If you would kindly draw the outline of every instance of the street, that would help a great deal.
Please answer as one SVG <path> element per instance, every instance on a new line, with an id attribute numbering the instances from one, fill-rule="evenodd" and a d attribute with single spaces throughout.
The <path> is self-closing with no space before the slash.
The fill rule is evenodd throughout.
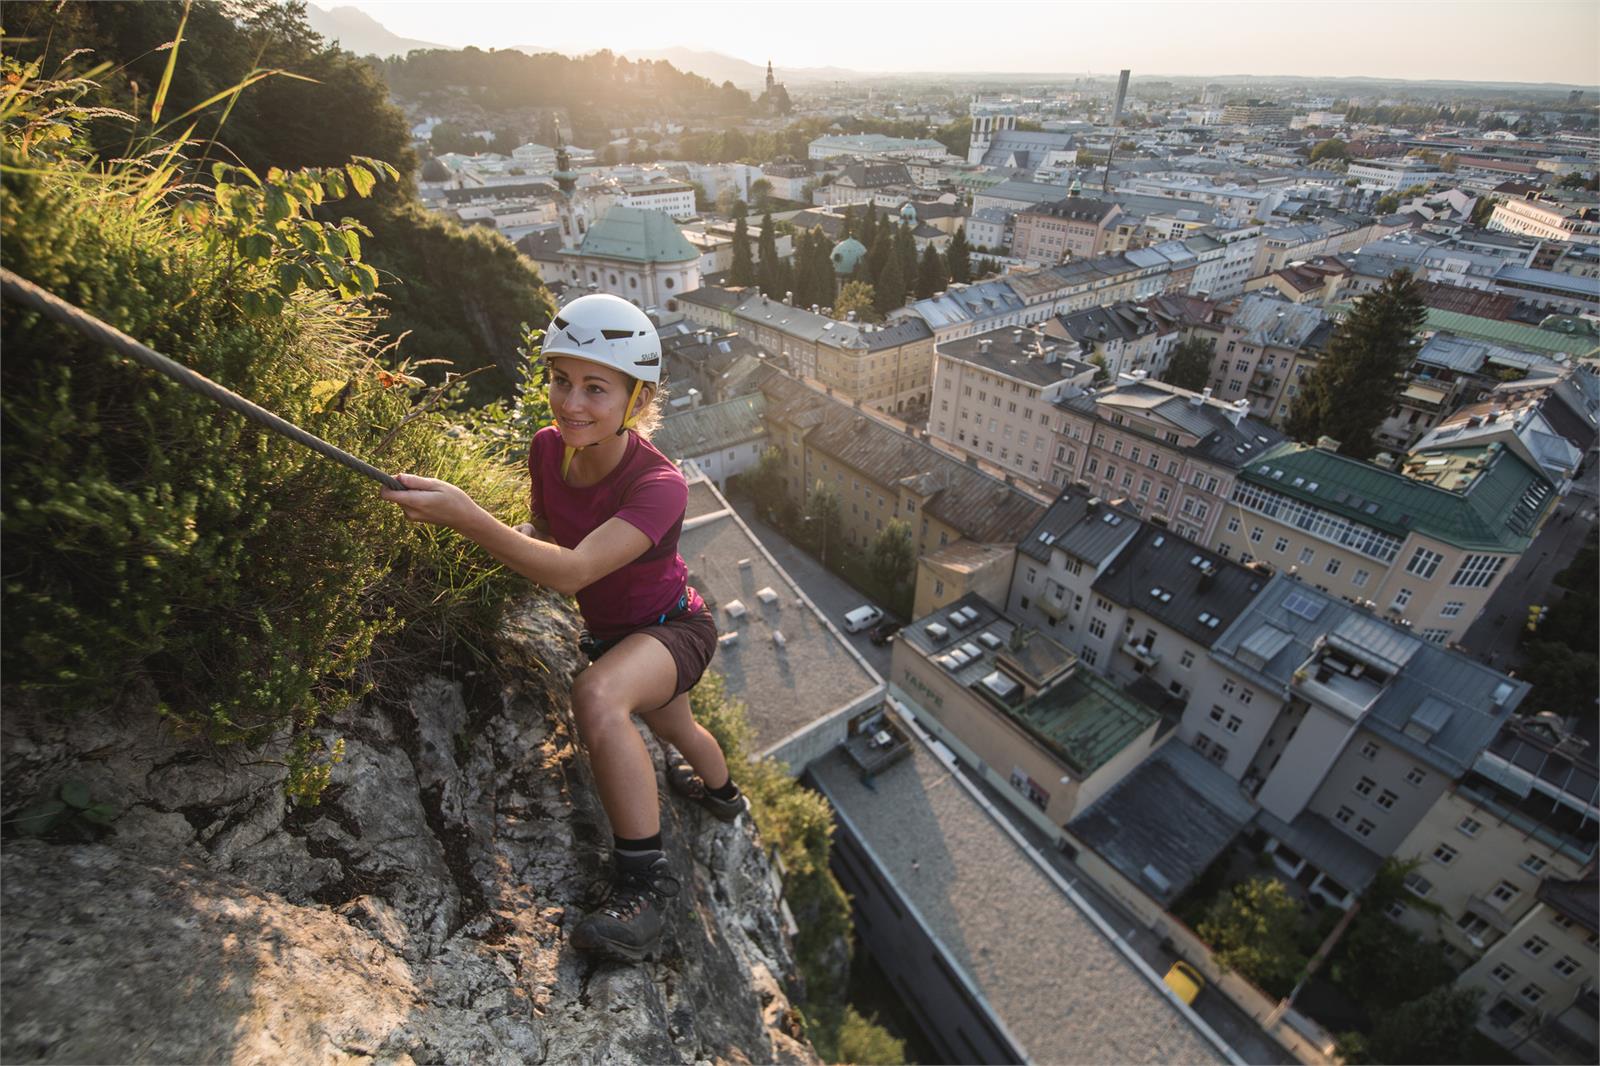
<path id="1" fill-rule="evenodd" d="M 1568 494 L 1557 502 L 1555 511 L 1513 571 L 1505 577 L 1490 598 L 1484 610 L 1461 638 L 1460 647 L 1480 660 L 1500 670 L 1514 669 L 1520 664 L 1519 635 L 1526 621 L 1528 606 L 1550 604 L 1554 577 L 1569 565 L 1596 522 L 1596 469 L 1590 469 Z"/>
<path id="2" fill-rule="evenodd" d="M 1097 909 L 1103 918 L 1127 940 L 1156 972 L 1164 974 L 1177 956 L 1163 950 L 1157 937 L 1131 917 L 1120 905 L 1096 889 L 1071 860 L 1056 849 L 1043 833 L 993 788 L 963 764 L 959 771 L 981 790 L 1001 814 Z M 757 517 L 748 498 L 729 501 L 775 559 L 832 621 L 839 625 L 844 613 L 866 601 L 862 594 Z M 1298 1061 L 1262 1031 L 1253 1019 L 1220 993 L 1208 988 L 1194 1001 L 1194 1010 L 1250 1064 L 1290 1064 Z M 888 679 L 892 645 L 874 646 L 864 633 L 845 635 L 880 675 Z"/>

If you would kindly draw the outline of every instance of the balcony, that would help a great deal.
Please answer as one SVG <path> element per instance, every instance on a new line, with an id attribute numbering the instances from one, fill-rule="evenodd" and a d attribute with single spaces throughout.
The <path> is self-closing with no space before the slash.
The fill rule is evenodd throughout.
<path id="1" fill-rule="evenodd" d="M 1467 912 L 1483 919 L 1494 929 L 1503 935 L 1509 932 L 1513 924 L 1497 903 L 1485 896 L 1474 894 L 1468 897 L 1465 908 Z"/>
<path id="2" fill-rule="evenodd" d="M 855 766 L 859 775 L 865 780 L 911 754 L 910 738 L 905 728 L 891 711 L 885 710 L 881 714 L 860 725 L 859 729 L 839 744 L 848 761 Z"/>
<path id="3" fill-rule="evenodd" d="M 1258 371 L 1251 376 L 1247 386 L 1248 392 L 1266 395 L 1275 395 L 1279 384 L 1278 380 L 1272 372 Z"/>
<path id="4" fill-rule="evenodd" d="M 1140 664 L 1142 670 L 1154 668 L 1160 661 L 1161 656 L 1148 646 L 1130 639 L 1122 645 L 1120 650 Z"/>
<path id="5" fill-rule="evenodd" d="M 1373 704 L 1381 693 L 1384 685 L 1356 669 L 1331 659 L 1314 659 L 1295 671 L 1290 686 L 1306 700 L 1328 708 L 1352 720 L 1359 720 Z"/>

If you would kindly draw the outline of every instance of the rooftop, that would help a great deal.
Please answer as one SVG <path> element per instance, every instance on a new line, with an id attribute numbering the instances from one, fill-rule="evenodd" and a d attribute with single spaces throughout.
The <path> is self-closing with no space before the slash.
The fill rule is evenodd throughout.
<path id="1" fill-rule="evenodd" d="M 851 764 L 837 752 L 811 764 L 811 773 L 852 835 L 863 842 L 892 890 L 908 905 L 1018 1044 L 1027 1062 L 1195 1063 L 1220 1061 L 1219 1052 L 1198 1033 L 1147 972 L 1134 965 L 984 807 L 965 784 L 919 739 L 912 756 L 875 775 L 869 789 Z M 1065 974 L 1067 966 L 1075 980 L 1044 979 Z"/>
<path id="2" fill-rule="evenodd" d="M 938 344 L 937 351 L 943 356 L 1042 387 L 1087 374 L 1093 376 L 1096 367 L 1057 354 L 1058 346 L 1072 350 L 1072 345 L 1020 328 L 1001 328 L 978 335 L 947 340 Z"/>
<path id="3" fill-rule="evenodd" d="M 1144 525 L 1094 583 L 1093 590 L 1124 606 L 1139 611 L 1207 647 L 1212 646 L 1231 623 L 1250 605 L 1267 580 L 1261 575 L 1153 525 Z"/>
<path id="4" fill-rule="evenodd" d="M 684 236 L 672 219 L 662 212 L 617 204 L 611 207 L 601 219 L 591 225 L 576 254 L 640 262 L 684 262 L 699 259 L 699 253 Z"/>
<path id="5" fill-rule="evenodd" d="M 1169 905 L 1181 896 L 1254 817 L 1255 809 L 1235 780 L 1186 744 L 1168 741 L 1067 826 L 1071 833 L 1159 902 Z"/>
<path id="6" fill-rule="evenodd" d="M 1259 456 L 1240 472 L 1241 479 L 1402 539 L 1411 531 L 1466 549 L 1518 553 L 1528 546 L 1544 512 L 1555 501 L 1554 485 L 1505 446 L 1492 442 L 1474 468 L 1462 471 L 1455 484 L 1445 488 L 1326 450 L 1288 442 Z"/>
<path id="7" fill-rule="evenodd" d="M 1214 645 L 1212 657 L 1270 689 L 1286 695 L 1296 673 L 1326 647 L 1367 667 L 1359 676 L 1343 675 L 1320 687 L 1308 676 L 1295 683 L 1314 696 L 1326 687 L 1341 709 L 1360 707 L 1349 716 L 1387 741 L 1458 779 L 1467 771 L 1529 689 L 1527 682 L 1515 681 L 1466 656 L 1424 641 L 1409 631 L 1279 573 Z"/>
<path id="8" fill-rule="evenodd" d="M 864 699 L 881 687 L 882 681 L 802 597 L 799 589 L 768 555 L 707 479 L 692 481 L 690 502 L 679 544 L 693 584 L 709 603 L 720 634 L 739 633 L 736 641 L 719 645 L 711 667 L 725 678 L 728 693 L 744 702 L 758 751 L 768 750 L 796 731 L 835 711 Z M 734 619 L 728 609 L 736 600 L 744 610 Z M 778 646 L 773 633 L 782 632 L 783 644 Z M 770 601 L 761 594 L 770 589 Z"/>
<path id="9" fill-rule="evenodd" d="M 758 392 L 671 414 L 664 418 L 651 440 L 663 454 L 675 459 L 690 458 L 766 437 L 764 419 L 765 397 Z"/>
<path id="10" fill-rule="evenodd" d="M 1211 462 L 1234 469 L 1240 469 L 1286 439 L 1276 428 L 1241 415 L 1236 425 L 1233 419 L 1237 413 L 1228 404 L 1148 378 L 1064 399 L 1057 406 L 1106 421 L 1119 414 L 1126 420 L 1119 428 L 1158 441 L 1166 431 L 1198 439 L 1188 446 L 1166 443 Z"/>
<path id="11" fill-rule="evenodd" d="M 1058 550 L 1095 567 L 1121 549 L 1142 525 L 1137 518 L 1103 505 L 1089 492 L 1071 488 L 1061 493 L 1018 545 L 1019 552 L 1048 564 L 1052 551 Z"/>

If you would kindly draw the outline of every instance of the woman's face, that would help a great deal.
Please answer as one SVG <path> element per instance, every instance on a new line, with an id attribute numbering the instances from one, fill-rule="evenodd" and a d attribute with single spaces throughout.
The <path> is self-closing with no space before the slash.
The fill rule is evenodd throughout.
<path id="1" fill-rule="evenodd" d="M 549 401 L 564 441 L 574 447 L 598 443 L 615 434 L 622 424 L 626 407 L 632 388 L 632 380 L 613 368 L 573 357 L 557 356 L 550 359 Z"/>

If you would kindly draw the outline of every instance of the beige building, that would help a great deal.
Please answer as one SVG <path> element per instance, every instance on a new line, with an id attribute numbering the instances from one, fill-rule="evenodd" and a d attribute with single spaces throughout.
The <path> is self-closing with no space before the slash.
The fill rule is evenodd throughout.
<path id="1" fill-rule="evenodd" d="M 1245 295 L 1217 335 L 1211 369 L 1211 393 L 1229 404 L 1247 400 L 1252 418 L 1281 426 L 1308 374 L 1333 333 L 1334 323 L 1320 308 L 1287 301 L 1275 293 L 1252 292 Z"/>
<path id="2" fill-rule="evenodd" d="M 929 440 L 926 434 L 835 397 L 815 385 L 772 372 L 763 384 L 769 438 L 783 456 L 785 493 L 802 514 L 819 481 L 838 497 L 844 550 L 864 551 L 891 520 L 900 519 L 910 524 L 919 565 L 915 610 L 930 611 L 975 589 L 992 591 L 1001 599 L 1009 579 L 1017 543 L 1043 512 L 1047 502 L 994 468 L 980 469 L 976 460 L 963 458 Z"/>
<path id="3" fill-rule="evenodd" d="M 1595 206 L 1531 197 L 1520 199 L 1508 198 L 1498 201 L 1486 228 L 1503 232 L 1515 233 L 1547 240 L 1567 241 L 1584 244 L 1600 244 L 1600 211 Z"/>
<path id="4" fill-rule="evenodd" d="M 1095 257 L 1105 252 L 1113 231 L 1113 222 L 1122 212 L 1117 204 L 1075 196 L 1071 196 L 1056 203 L 1042 204 L 1017 213 L 1014 219 L 1011 255 L 1031 263 L 1054 264 L 1070 259 Z"/>
<path id="5" fill-rule="evenodd" d="M 1440 644 L 1455 641 L 1471 624 L 1547 518 L 1557 494 L 1551 480 L 1501 444 L 1495 441 L 1480 448 L 1423 455 L 1410 478 L 1327 450 L 1288 443 L 1256 456 L 1241 470 L 1214 542 L 1218 552 L 1242 562 L 1261 561 L 1335 596 L 1368 605 L 1385 618 L 1413 627 L 1421 639 Z"/>
<path id="6" fill-rule="evenodd" d="M 975 337 L 946 341 L 936 346 L 932 402 L 928 420 L 929 433 L 963 451 L 979 457 L 1037 485 L 1049 485 L 1051 449 L 1059 419 L 1054 405 L 1071 389 L 1080 389 L 1094 380 L 1095 367 L 1064 357 L 1076 347 L 1069 341 L 1056 342 L 1036 330 L 1002 329 Z"/>
<path id="7" fill-rule="evenodd" d="M 1136 374 L 1120 377 L 1116 386 L 1066 397 L 1057 405 L 1058 423 L 1052 459 L 1052 482 L 1060 487 L 1079 483 L 1104 499 L 1123 502 L 1133 513 L 1200 543 L 1210 543 L 1233 492 L 1238 472 L 1284 438 L 1276 430 L 1246 418 L 1242 403 L 1228 404 Z"/>
<path id="8" fill-rule="evenodd" d="M 847 397 L 896 415 L 922 411 L 928 403 L 933 359 L 933 333 L 920 318 L 908 317 L 881 326 L 838 321 L 814 311 L 767 297 L 755 291 L 708 288 L 680 300 L 688 320 L 716 329 L 736 331 L 798 376 L 815 379 Z"/>
<path id="9" fill-rule="evenodd" d="M 1161 717 L 1090 671 L 1081 669 L 1075 655 L 1043 635 L 1008 619 L 978 595 L 967 595 L 905 627 L 894 642 L 889 694 L 904 704 L 920 724 L 998 788 L 1006 798 L 1052 833 L 1114 786 L 1154 749 Z"/>

